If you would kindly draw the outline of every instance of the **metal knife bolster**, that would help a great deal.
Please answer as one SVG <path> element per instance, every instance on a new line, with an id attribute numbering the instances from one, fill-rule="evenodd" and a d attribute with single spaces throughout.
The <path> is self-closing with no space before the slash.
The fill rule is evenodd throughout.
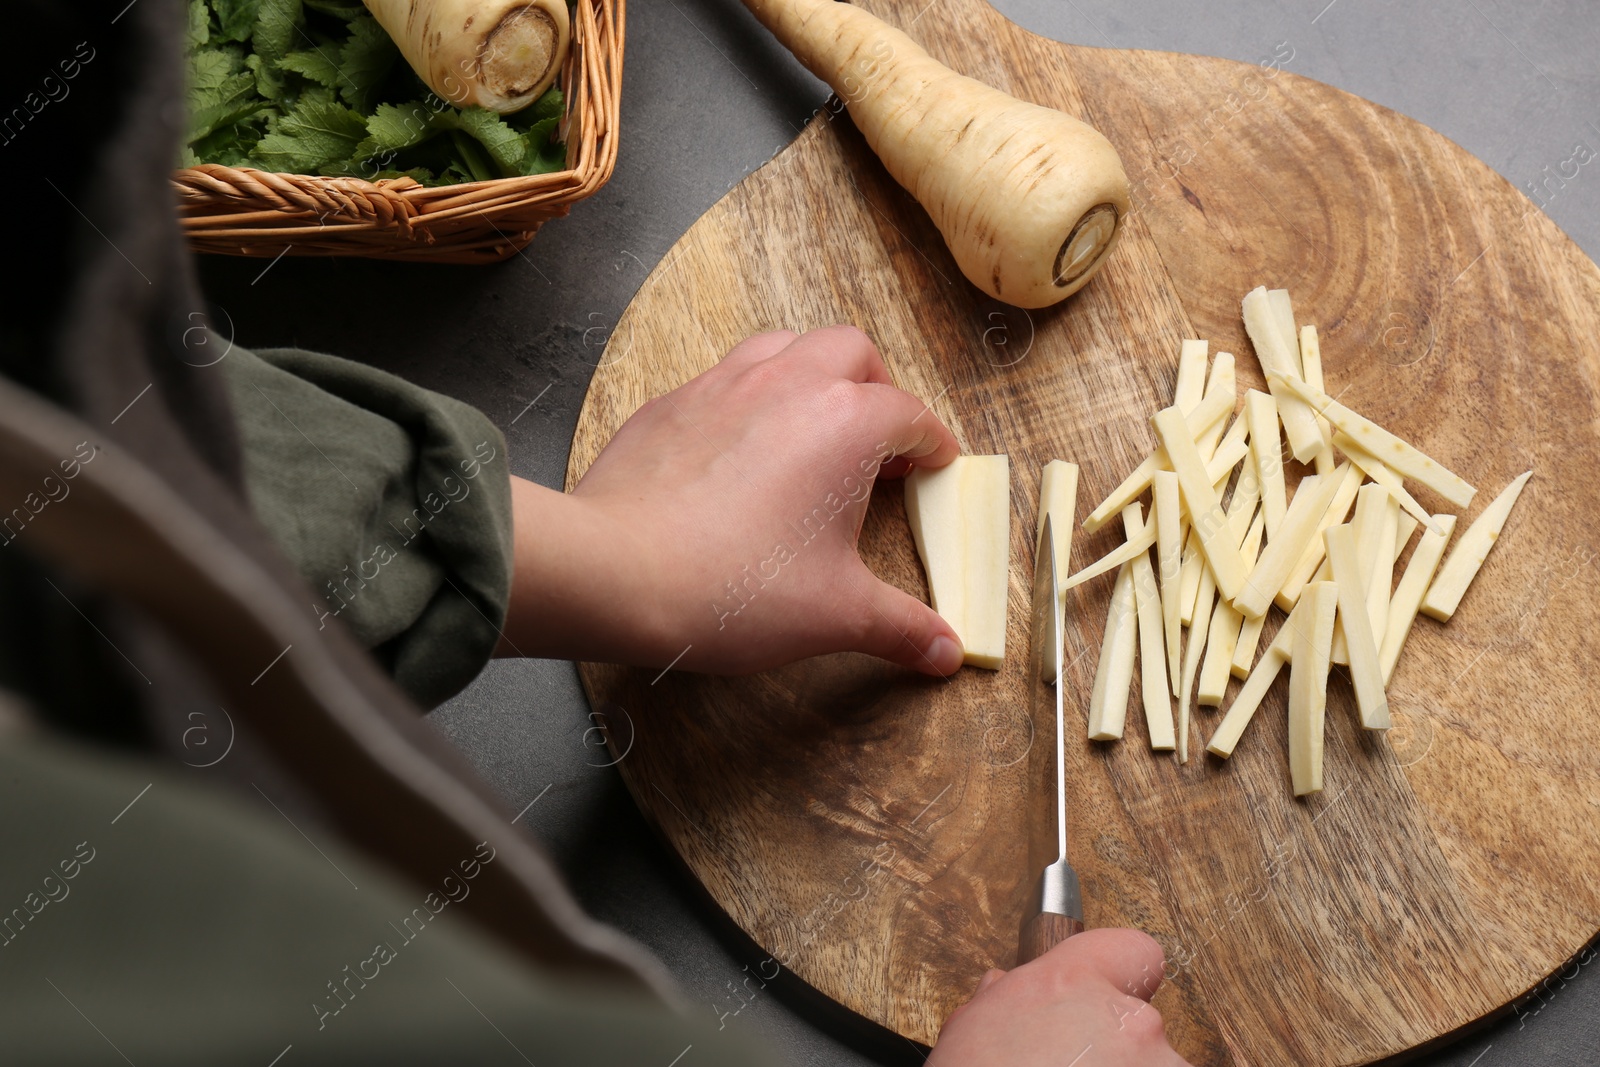
<path id="1" fill-rule="evenodd" d="M 1030 913 L 1062 915 L 1083 922 L 1083 911 L 1080 884 L 1076 871 L 1063 859 L 1047 866 L 1035 884 L 1030 906 Z"/>

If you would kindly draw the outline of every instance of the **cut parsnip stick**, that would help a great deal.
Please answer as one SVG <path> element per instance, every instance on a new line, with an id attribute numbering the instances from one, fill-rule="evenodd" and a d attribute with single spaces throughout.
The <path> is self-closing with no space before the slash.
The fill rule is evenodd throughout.
<path id="1" fill-rule="evenodd" d="M 1434 578 L 1419 607 L 1422 612 L 1439 621 L 1448 621 L 1497 540 L 1506 521 L 1523 488 L 1533 472 L 1529 470 L 1512 481 L 1483 511 L 1467 529 Z"/>
<path id="2" fill-rule="evenodd" d="M 1390 679 L 1426 592 L 1434 577 L 1457 522 L 1455 515 L 1441 514 L 1433 517 L 1440 532 L 1428 531 L 1422 536 L 1392 597 L 1384 641 L 1380 649 L 1379 658 L 1385 684 Z"/>
<path id="3" fill-rule="evenodd" d="M 1242 303 L 1243 321 L 1279 410 L 1292 455 L 1300 462 L 1309 462 L 1324 445 L 1311 405 L 1279 384 L 1273 384 L 1274 374 L 1300 380 L 1301 370 L 1299 356 L 1283 341 L 1267 289 L 1259 286 L 1244 297 Z"/>
<path id="4" fill-rule="evenodd" d="M 1370 627 L 1376 644 L 1382 641 L 1386 630 L 1390 598 L 1393 586 L 1394 544 L 1398 537 L 1399 505 L 1395 498 L 1386 492 L 1378 533 L 1368 564 L 1367 607 Z"/>
<path id="5" fill-rule="evenodd" d="M 1347 434 L 1340 430 L 1334 434 L 1334 443 L 1354 465 L 1373 481 L 1385 487 L 1405 511 L 1424 525 L 1431 523 L 1431 516 L 1409 493 L 1404 487 L 1403 480 Z"/>
<path id="6" fill-rule="evenodd" d="M 1133 672 L 1138 635 L 1136 596 L 1130 564 L 1124 564 L 1114 583 L 1088 714 L 1088 736 L 1090 740 L 1105 741 L 1120 739 L 1123 734 Z"/>
<path id="7" fill-rule="evenodd" d="M 1183 542 L 1183 526 L 1180 515 L 1181 499 L 1176 473 L 1169 471 L 1157 471 L 1153 478 L 1152 504 L 1156 521 L 1160 587 L 1167 660 L 1169 671 L 1169 690 L 1175 697 L 1178 692 L 1181 649 L 1181 608 L 1179 600 Z"/>
<path id="8" fill-rule="evenodd" d="M 1411 537 L 1420 524 L 1415 518 L 1407 514 L 1401 514 L 1398 520 L 1393 560 L 1391 564 L 1391 569 L 1397 563 Z M 1430 523 L 1434 520 L 1430 515 Z"/>
<path id="9" fill-rule="evenodd" d="M 1245 413 L 1249 423 L 1250 445 L 1261 490 L 1267 535 L 1271 537 L 1276 535 L 1287 508 L 1287 498 L 1282 461 L 1282 449 L 1276 403 L 1270 394 L 1251 389 L 1245 397 Z"/>
<path id="10" fill-rule="evenodd" d="M 1180 575 L 1180 590 L 1179 597 L 1181 622 L 1183 626 L 1192 626 L 1201 574 L 1205 567 L 1205 559 L 1203 550 L 1200 545 L 1198 533 L 1191 527 L 1187 533 Z"/>
<path id="11" fill-rule="evenodd" d="M 1322 391 L 1310 388 L 1303 380 L 1287 376 L 1273 375 L 1281 378 L 1281 385 L 1385 464 L 1395 473 L 1432 489 L 1446 499 L 1460 507 L 1468 506 L 1476 491 L 1471 485 L 1414 447 L 1370 420 L 1339 403 Z"/>
<path id="12" fill-rule="evenodd" d="M 1059 460 L 1051 460 L 1043 469 L 1041 478 L 1040 501 L 1035 539 L 1037 543 L 1047 515 L 1053 516 L 1052 531 L 1055 563 L 1060 572 L 1068 571 L 1075 519 L 1076 498 L 1079 470 L 1078 465 Z M 1065 591 L 1061 590 L 1061 607 L 1065 604 Z"/>
<path id="13" fill-rule="evenodd" d="M 1302 379 L 1309 385 L 1318 390 L 1324 390 L 1324 383 L 1319 339 L 1316 327 L 1309 324 L 1301 327 L 1299 335 L 1299 350 L 1303 372 Z M 1325 443 L 1333 443 L 1332 430 L 1326 419 L 1320 414 L 1316 416 L 1319 430 Z M 1330 451 L 1327 455 L 1327 460 L 1331 463 L 1333 457 Z M 1318 460 L 1322 459 L 1323 453 L 1318 453 Z M 1318 473 L 1323 473 L 1319 468 Z"/>
<path id="14" fill-rule="evenodd" d="M 1095 533 L 1110 520 L 1119 516 L 1122 508 L 1143 494 L 1150 486 L 1153 473 L 1159 469 L 1171 469 L 1164 451 L 1158 446 L 1090 514 L 1081 525 L 1086 533 Z M 1208 393 L 1197 409 L 1187 417 L 1186 421 L 1196 437 L 1233 410 L 1235 398 L 1232 394 Z"/>
<path id="15" fill-rule="evenodd" d="M 1209 347 L 1207 340 L 1183 339 L 1181 346 L 1173 403 L 1188 417 L 1203 399 Z"/>
<path id="16" fill-rule="evenodd" d="M 1315 534 L 1294 566 L 1275 600 L 1279 607 L 1287 611 L 1294 606 L 1305 584 L 1313 580 L 1326 580 L 1314 577 L 1323 561 L 1325 549 L 1322 536 L 1328 527 L 1344 522 L 1349 513 L 1361 484 L 1361 472 L 1352 465 L 1345 465 L 1339 487 Z"/>
<path id="17" fill-rule="evenodd" d="M 1135 603 L 1138 622 L 1142 701 L 1152 749 L 1169 750 L 1174 747 L 1174 730 L 1164 649 L 1163 622 L 1158 583 L 1147 551 L 1135 557 L 1130 563 L 1135 591 Z M 1142 516 L 1142 506 L 1136 501 L 1123 510 L 1122 518 L 1126 535 L 1135 539 L 1146 533 L 1146 525 L 1156 529 L 1156 522 L 1146 524 Z"/>
<path id="18" fill-rule="evenodd" d="M 1170 407 L 1152 416 L 1152 423 L 1179 480 L 1183 498 L 1189 510 L 1191 525 L 1198 535 L 1218 588 L 1231 600 L 1241 592 L 1244 581 L 1243 562 L 1238 550 L 1238 539 L 1232 535 L 1205 468 L 1180 411 Z"/>
<path id="19" fill-rule="evenodd" d="M 1225 694 L 1230 676 L 1230 670 L 1244 618 L 1226 599 L 1218 598 L 1208 628 L 1207 646 L 1199 675 L 1196 703 L 1212 707 L 1219 707 Z M 1241 550 L 1248 565 L 1253 565 L 1259 551 L 1264 531 L 1264 514 L 1258 511 L 1245 536 Z"/>
<path id="20" fill-rule="evenodd" d="M 948 621 L 964 645 L 964 663 L 997 671 L 1004 663 L 1009 562 L 1010 485 L 1008 456 L 1002 455 L 962 455 L 940 469 L 916 468 L 905 478 L 906 507 L 915 542 L 927 574 L 932 608 Z"/>
<path id="21" fill-rule="evenodd" d="M 1216 589 L 1213 570 L 1208 566 L 1202 566 L 1194 617 L 1185 651 L 1181 675 L 1180 690 L 1177 696 L 1179 710 L 1178 721 L 1179 740 L 1178 757 L 1180 763 L 1187 761 L 1187 737 L 1192 716 L 1191 701 L 1203 650 L 1207 642 L 1208 631 L 1212 613 L 1211 608 Z"/>
<path id="22" fill-rule="evenodd" d="M 1348 643 L 1351 674 L 1362 725 L 1369 730 L 1390 728 L 1390 717 L 1384 689 L 1384 679 L 1374 635 L 1368 621 L 1366 596 L 1360 580 L 1361 576 L 1353 528 L 1348 525 L 1337 525 L 1325 532 L 1327 555 L 1338 594 L 1338 616 Z"/>
<path id="23" fill-rule="evenodd" d="M 1230 412 L 1237 397 L 1235 359 L 1231 353 L 1219 352 L 1213 360 L 1207 383 L 1206 394 L 1226 396 L 1230 403 Z M 1210 462 L 1223 436 L 1223 422 L 1213 423 L 1194 437 L 1196 448 L 1203 460 Z"/>
<path id="24" fill-rule="evenodd" d="M 1208 752 L 1223 758 L 1230 757 L 1236 745 L 1284 665 L 1288 662 L 1292 639 L 1303 617 L 1301 608 L 1297 606 L 1280 627 L 1278 633 L 1249 674 L 1207 746 Z"/>
<path id="25" fill-rule="evenodd" d="M 1266 620 L 1266 614 L 1255 618 L 1242 617 L 1239 636 L 1229 670 L 1233 676 L 1240 679 L 1247 679 L 1255 661 L 1255 654 L 1259 646 L 1260 636 Z"/>
<path id="26" fill-rule="evenodd" d="M 1220 481 L 1224 483 L 1241 461 L 1249 455 L 1250 450 L 1242 434 L 1240 437 L 1222 441 L 1205 465 L 1206 475 L 1213 485 Z"/>
<path id="27" fill-rule="evenodd" d="M 1382 531 L 1384 515 L 1390 500 L 1387 491 L 1379 484 L 1367 483 L 1360 486 L 1351 525 L 1357 551 L 1358 583 L 1365 596 L 1374 580 L 1375 568 L 1380 556 L 1390 559 L 1388 552 L 1393 540 L 1392 533 L 1386 541 Z M 1336 622 L 1331 654 L 1332 663 L 1349 665 L 1349 654 L 1341 620 Z M 1313 581 L 1333 580 L 1329 564 L 1325 561 Z"/>
<path id="28" fill-rule="evenodd" d="M 1192 625 L 1200 582 L 1200 576 L 1205 564 L 1205 559 L 1198 535 L 1189 525 L 1187 511 L 1185 511 L 1186 540 L 1180 577 L 1180 617 L 1183 626 Z M 1220 502 L 1231 474 L 1231 469 L 1219 471 L 1212 480 L 1212 488 Z M 1218 448 L 1219 453 L 1232 448 L 1235 430 L 1244 430 L 1240 420 L 1235 420 L 1234 427 L 1225 435 Z M 1214 472 L 1208 467 L 1208 476 Z"/>
<path id="29" fill-rule="evenodd" d="M 1215 616 L 1213 602 L 1217 592 L 1214 573 L 1208 565 L 1202 565 L 1193 612 L 1193 623 L 1183 665 L 1179 694 L 1179 736 L 1178 751 L 1180 763 L 1187 761 L 1187 731 L 1192 712 L 1191 699 L 1203 653 L 1209 646 L 1210 623 Z M 1254 493 L 1246 486 L 1245 492 L 1235 492 L 1224 521 L 1228 542 L 1240 546 L 1248 535 L 1248 525 L 1257 508 Z"/>
<path id="30" fill-rule="evenodd" d="M 1156 541 L 1157 531 L 1153 525 L 1143 531 L 1137 539 L 1125 543 L 1069 577 L 1060 583 L 1060 590 L 1064 592 L 1111 570 L 1128 563 L 1143 553 L 1147 553 Z"/>
<path id="31" fill-rule="evenodd" d="M 1340 474 L 1336 471 L 1334 475 L 1323 477 L 1312 475 L 1302 481 L 1286 513 L 1277 538 L 1270 540 L 1238 597 L 1234 598 L 1234 606 L 1247 618 L 1264 614 L 1285 582 L 1290 569 L 1305 551 L 1305 546 L 1316 533 L 1321 520 L 1339 487 Z"/>
<path id="32" fill-rule="evenodd" d="M 1323 759 L 1326 692 L 1333 627 L 1338 603 L 1337 587 L 1331 582 L 1318 582 L 1307 586 L 1303 595 L 1304 615 L 1294 632 L 1289 697 L 1288 727 L 1291 776 L 1295 796 L 1302 796 L 1321 791 L 1323 787 Z"/>
<path id="33" fill-rule="evenodd" d="M 1304 377 L 1303 363 L 1298 345 L 1298 331 L 1294 318 L 1291 299 L 1287 289 L 1272 289 L 1267 292 L 1268 302 L 1284 345 L 1295 357 L 1295 364 L 1300 377 Z"/>

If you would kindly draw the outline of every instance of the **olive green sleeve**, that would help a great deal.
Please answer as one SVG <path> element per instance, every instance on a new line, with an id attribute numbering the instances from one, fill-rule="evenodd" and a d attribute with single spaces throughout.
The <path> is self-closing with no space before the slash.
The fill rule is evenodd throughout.
<path id="1" fill-rule="evenodd" d="M 250 1065 L 288 1067 L 537 1064 L 541 1067 L 755 1067 L 776 1062 L 753 1048 L 746 1031 L 713 1026 L 710 1011 L 681 1017 L 618 990 L 534 969 L 492 940 L 454 905 L 467 898 L 496 851 L 485 843 L 426 886 L 401 881 L 340 846 L 334 835 L 299 814 L 270 784 L 236 798 L 153 764 L 49 739 L 0 733 L 0 983 L 4 1062 L 48 1067 L 87 1064 Z"/>
<path id="2" fill-rule="evenodd" d="M 235 346 L 222 362 L 242 445 L 245 484 L 254 512 L 315 592 L 307 608 L 325 625 L 335 618 L 346 624 L 419 704 L 430 709 L 466 686 L 493 653 L 508 604 L 512 567 L 510 492 L 505 440 L 497 428 L 475 408 L 360 363 L 297 349 L 244 350 Z"/>

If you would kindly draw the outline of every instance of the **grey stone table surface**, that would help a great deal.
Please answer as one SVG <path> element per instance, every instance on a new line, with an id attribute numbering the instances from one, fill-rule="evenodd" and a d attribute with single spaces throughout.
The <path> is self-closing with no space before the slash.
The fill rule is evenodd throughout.
<path id="1" fill-rule="evenodd" d="M 208 256 L 199 268 L 207 295 L 245 345 L 297 344 L 369 362 L 476 405 L 506 430 L 515 472 L 550 486 L 561 486 L 571 437 L 599 347 L 652 266 L 708 207 L 795 137 L 827 94 L 732 0 L 635 0 L 630 4 L 619 163 L 610 184 L 544 229 L 525 253 L 493 267 L 437 267 L 349 260 L 250 261 Z M 1600 256 L 1600 169 L 1571 164 L 1600 148 L 1600 5 L 1593 0 L 1479 0 L 1398 3 L 1363 0 L 997 0 L 1000 11 L 1035 33 L 1076 44 L 1169 50 L 1255 61 L 1288 44 L 1287 67 L 1417 117 L 1478 155 L 1524 191 L 1592 256 Z M 665 960 L 709 1020 L 738 1004 L 726 992 L 760 956 L 728 938 L 638 814 L 602 748 L 572 663 L 500 660 L 431 718 L 516 810 L 532 803 L 522 821 L 549 847 L 588 909 L 637 938 Z M 1416 1060 L 1433 1067 L 1592 1066 L 1600 1060 L 1600 969 L 1577 962 L 1518 1013 Z M 841 1041 L 837 1027 L 791 995 L 761 995 L 722 1024 L 764 1036 L 797 1065 L 855 1065 L 917 1058 L 909 1047 L 887 1052 Z"/>

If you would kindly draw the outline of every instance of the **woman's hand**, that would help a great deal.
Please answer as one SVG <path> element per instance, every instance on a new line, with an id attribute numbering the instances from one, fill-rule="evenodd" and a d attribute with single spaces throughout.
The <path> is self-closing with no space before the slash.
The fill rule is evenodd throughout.
<path id="1" fill-rule="evenodd" d="M 1162 980 L 1163 954 L 1158 944 L 1144 933 L 1129 929 L 1095 929 L 1076 935 L 1030 963 L 1008 972 L 991 970 L 980 983 L 974 997 L 948 1017 L 927 1067 L 1186 1067 L 1186 1062 L 1168 1046 L 1159 1012 L 1148 1003 Z"/>
<path id="2" fill-rule="evenodd" d="M 600 660 L 724 673 L 751 672 L 842 649 L 870 653 L 931 675 L 952 674 L 961 664 L 960 642 L 948 624 L 921 601 L 877 579 L 856 554 L 857 539 L 875 477 L 901 475 L 910 465 L 943 466 L 960 452 L 954 438 L 923 401 L 894 387 L 871 340 L 855 328 L 838 326 L 797 335 L 786 331 L 757 335 L 736 346 L 716 367 L 639 409 L 620 429 L 570 495 L 513 479 L 516 572 L 501 653 Z"/>

